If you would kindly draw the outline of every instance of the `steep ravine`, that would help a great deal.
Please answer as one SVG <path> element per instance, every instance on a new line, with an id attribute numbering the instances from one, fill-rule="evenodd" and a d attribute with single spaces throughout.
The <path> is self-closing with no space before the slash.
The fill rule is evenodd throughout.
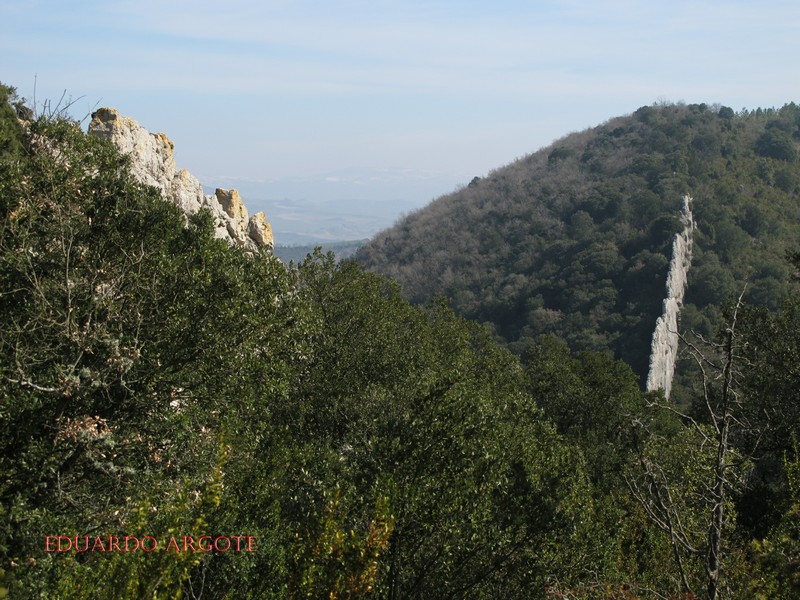
<path id="1" fill-rule="evenodd" d="M 649 369 L 646 385 L 646 391 L 664 390 L 665 396 L 669 399 L 679 344 L 678 322 L 687 283 L 688 272 L 691 265 L 694 222 L 692 214 L 692 197 L 687 194 L 683 196 L 683 205 L 680 218 L 684 226 L 683 230 L 674 236 L 672 255 L 666 286 L 667 295 L 663 302 L 662 314 L 657 320 L 652 340 Z"/>

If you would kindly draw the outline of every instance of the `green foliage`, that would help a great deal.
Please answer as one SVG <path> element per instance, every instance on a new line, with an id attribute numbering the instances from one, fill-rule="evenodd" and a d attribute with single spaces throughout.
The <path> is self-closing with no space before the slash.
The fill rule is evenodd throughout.
<path id="1" fill-rule="evenodd" d="M 765 538 L 752 540 L 750 550 L 752 554 L 755 568 L 750 579 L 749 590 L 757 600 L 765 600 L 774 598 L 780 600 L 795 598 L 800 592 L 800 574 L 797 569 L 796 558 L 800 549 L 800 458 L 795 437 L 791 458 L 788 452 L 784 455 L 783 461 L 785 476 L 785 483 L 789 492 L 789 504 L 784 513 Z"/>
<path id="2" fill-rule="evenodd" d="M 222 451 L 219 460 L 201 489 L 192 493 L 184 486 L 176 490 L 166 490 L 160 500 L 147 499 L 130 508 L 130 515 L 127 522 L 127 533 L 150 547 L 152 543 L 146 536 L 152 536 L 161 547 L 151 552 L 114 552 L 106 556 L 92 553 L 84 560 L 70 556 L 57 558 L 64 561 L 69 568 L 55 586 L 59 597 L 82 597 L 102 599 L 127 598 L 147 598 L 169 600 L 183 597 L 184 586 L 190 578 L 190 572 L 201 564 L 203 553 L 185 552 L 187 535 L 196 541 L 210 534 L 206 517 L 220 505 L 226 448 L 221 444 Z"/>
<path id="3" fill-rule="evenodd" d="M 584 458 L 591 485 L 591 501 L 584 506 L 585 519 L 578 540 L 572 542 L 592 569 L 580 578 L 581 585 L 572 588 L 563 581 L 551 590 L 554 596 L 557 589 L 565 597 L 588 598 L 618 597 L 615 594 L 629 589 L 632 597 L 635 589 L 676 590 L 675 582 L 663 568 L 664 556 L 670 553 L 668 539 L 650 522 L 630 491 L 632 465 L 636 465 L 641 435 L 636 425 L 645 419 L 645 402 L 633 374 L 627 365 L 604 354 L 582 352 L 573 357 L 564 343 L 548 337 L 527 355 L 525 361 L 532 393 L 569 443 L 574 444 Z M 665 434 L 669 429 L 659 422 L 660 431 Z"/>
<path id="4" fill-rule="evenodd" d="M 12 160 L 18 158 L 21 153 L 23 144 L 23 129 L 18 117 L 18 111 L 22 106 L 21 101 L 17 98 L 15 89 L 4 85 L 0 82 L 0 161 Z"/>
<path id="5" fill-rule="evenodd" d="M 314 456 L 331 458 L 318 464 L 305 463 L 296 479 L 319 506 L 334 481 L 348 481 L 349 487 L 338 492 L 351 503 L 360 523 L 367 522 L 373 509 L 368 499 L 388 494 L 394 520 L 386 563 L 375 588 L 393 597 L 440 598 L 460 590 L 472 597 L 491 597 L 493 590 L 506 589 L 512 594 L 542 583 L 543 569 L 547 562 L 542 550 L 554 543 L 554 534 L 577 520 L 582 476 L 570 468 L 571 457 L 524 392 L 524 375 L 512 356 L 495 347 L 480 328 L 465 324 L 440 303 L 423 310 L 403 302 L 396 287 L 345 262 L 334 269 L 331 257 L 318 256 L 301 267 L 302 290 L 315 304 L 320 327 L 314 345 L 317 350 L 297 396 L 305 400 L 282 418 L 298 424 Z M 346 480 L 343 470 L 358 475 Z"/>
<path id="6" fill-rule="evenodd" d="M 747 360 L 758 367 L 750 370 L 744 382 L 749 396 L 754 399 L 747 419 L 757 426 L 755 436 L 766 436 L 760 446 L 772 453 L 782 462 L 784 452 L 793 452 L 793 439 L 800 434 L 800 409 L 797 391 L 800 387 L 800 344 L 796 333 L 800 330 L 800 305 L 796 295 L 790 299 L 786 300 L 778 311 L 770 312 L 763 309 L 751 309 L 746 320 Z"/>
<path id="7" fill-rule="evenodd" d="M 772 128 L 767 130 L 757 139 L 755 147 L 757 152 L 762 156 L 788 162 L 795 162 L 798 155 L 796 145 L 789 133 L 777 128 Z"/>
<path id="8" fill-rule="evenodd" d="M 374 590 L 382 558 L 389 545 L 389 541 L 394 525 L 394 517 L 390 514 L 387 498 L 379 498 L 375 510 L 375 516 L 369 523 L 364 540 L 360 540 L 355 530 L 345 530 L 340 490 L 336 489 L 328 499 L 320 525 L 321 530 L 300 541 L 299 552 L 294 558 L 298 565 L 298 571 L 290 585 L 289 598 L 357 598 L 370 596 Z"/>
<path id="9" fill-rule="evenodd" d="M 561 434 L 581 447 L 588 461 L 589 473 L 595 485 L 607 490 L 622 484 L 618 479 L 631 448 L 631 426 L 642 407 L 641 393 L 634 377 L 628 366 L 603 354 L 583 352 L 573 359 L 566 344 L 548 337 L 544 343 L 531 351 L 525 359 L 532 395 Z"/>

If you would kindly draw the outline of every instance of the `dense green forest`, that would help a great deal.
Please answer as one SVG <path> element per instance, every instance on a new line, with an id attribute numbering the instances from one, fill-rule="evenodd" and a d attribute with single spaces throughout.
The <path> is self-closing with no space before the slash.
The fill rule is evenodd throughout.
<path id="1" fill-rule="evenodd" d="M 694 254 L 682 319 L 684 329 L 710 335 L 722 324 L 720 308 L 740 293 L 747 281 L 747 302 L 775 309 L 786 292 L 791 269 L 786 256 L 800 248 L 800 179 L 797 160 L 800 137 L 800 108 L 793 103 L 777 109 L 736 112 L 724 106 L 666 104 L 640 108 L 629 116 L 616 118 L 590 130 L 569 135 L 551 146 L 475 180 L 463 189 L 439 199 L 376 236 L 356 257 L 366 268 L 397 280 L 408 299 L 423 305 L 438 293 L 450 298 L 455 311 L 468 318 L 491 323 L 497 338 L 521 355 L 547 333 L 561 337 L 575 350 L 611 351 L 632 366 L 642 382 L 647 371 L 651 335 L 661 308 L 673 237 L 681 226 L 677 218 L 684 193 L 694 197 Z"/>
<path id="2" fill-rule="evenodd" d="M 125 157 L 60 114 L 35 117 L 10 88 L 2 87 L 0 102 L 0 569 L 0 595 L 16 598 L 179 598 L 590 599 L 795 598 L 800 591 L 800 459 L 797 454 L 800 300 L 796 293 L 780 302 L 778 291 L 798 291 L 790 276 L 798 264 L 773 258 L 775 289 L 764 302 L 715 303 L 723 330 L 694 341 L 698 393 L 681 413 L 658 394 L 642 394 L 632 368 L 605 352 L 574 351 L 553 330 L 526 343 L 522 359 L 497 343 L 490 328 L 458 316 L 441 297 L 416 305 L 403 298 L 399 284 L 320 252 L 288 268 L 269 253 L 250 254 L 215 238 L 206 212 L 189 217 L 131 178 Z M 631 206 L 630 241 L 653 288 L 663 287 L 663 248 L 638 237 L 660 230 L 664 244 L 675 228 L 672 220 L 639 232 L 676 204 L 667 192 L 651 218 Z M 761 194 L 776 189 L 763 211 L 765 231 L 792 227 L 785 215 L 791 195 L 756 174 Z M 604 222 L 587 203 L 573 225 L 578 244 L 590 244 Z M 726 132 L 723 111 L 675 108 L 710 126 Z M 782 157 L 762 157 L 773 178 L 791 165 Z M 151 551 L 119 551 L 120 539 L 149 541 Z M 245 535 L 246 551 L 209 547 L 210 539 L 240 542 Z M 660 108 L 622 123 L 657 122 Z M 765 135 L 745 118 L 742 139 Z M 542 206 L 542 227 L 564 229 Z M 598 147 L 596 174 L 611 168 Z M 723 220 L 716 220 L 713 240 L 725 238 Z M 567 148 L 550 163 L 577 160 Z M 67 537 L 81 550 L 57 551 Z M 792 134 L 774 126 L 775 139 L 786 141 Z M 787 111 L 762 117 L 765 122 L 787 118 Z M 609 132 L 610 145 L 629 134 Z M 464 259 L 473 245 L 464 231 Z M 741 117 L 727 116 L 732 131 Z"/>

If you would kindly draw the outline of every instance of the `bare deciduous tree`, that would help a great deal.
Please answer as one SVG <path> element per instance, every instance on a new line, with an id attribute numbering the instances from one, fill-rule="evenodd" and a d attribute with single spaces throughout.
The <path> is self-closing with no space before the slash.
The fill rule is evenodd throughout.
<path id="1" fill-rule="evenodd" d="M 740 351 L 741 340 L 737 333 L 737 322 L 743 302 L 744 290 L 739 296 L 720 341 L 709 341 L 696 334 L 694 342 L 683 335 L 680 339 L 702 373 L 704 419 L 699 420 L 662 398 L 652 401 L 649 407 L 657 411 L 664 411 L 678 418 L 684 427 L 679 441 L 667 441 L 641 418 L 634 423 L 643 434 L 639 440 L 637 473 L 628 477 L 628 487 L 653 524 L 668 534 L 682 591 L 695 594 L 695 589 L 704 588 L 706 599 L 717 600 L 723 581 L 723 567 L 726 561 L 726 534 L 734 525 L 731 510 L 731 493 L 742 486 L 748 460 L 732 442 L 739 431 L 752 433 L 741 408 L 743 400 L 738 390 L 741 371 L 747 364 Z"/>

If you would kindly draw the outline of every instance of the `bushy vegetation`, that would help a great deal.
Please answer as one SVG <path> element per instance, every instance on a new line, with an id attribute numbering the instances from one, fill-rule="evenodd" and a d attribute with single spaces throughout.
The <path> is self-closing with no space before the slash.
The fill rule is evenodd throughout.
<path id="1" fill-rule="evenodd" d="M 0 119 L 0 528 L 0 594 L 16 598 L 593 598 L 792 598 L 797 593 L 798 487 L 796 390 L 797 305 L 741 309 L 733 353 L 717 346 L 702 347 L 708 362 L 736 375 L 727 386 L 697 379 L 705 393 L 681 415 L 658 394 L 642 395 L 631 367 L 603 352 L 578 353 L 552 335 L 527 344 L 523 360 L 495 343 L 491 330 L 457 316 L 441 298 L 416 306 L 404 300 L 396 283 L 319 252 L 288 268 L 270 254 L 249 254 L 214 238 L 208 214 L 189 217 L 131 179 L 126 160 L 105 142 L 83 134 L 75 123 L 61 118 L 16 118 L 24 107 L 7 87 Z M 153 536 L 162 546 L 154 552 L 49 552 L 59 536 L 98 539 Z M 253 538 L 254 552 L 165 551 L 169 539 Z M 587 253 L 586 260 L 615 269 L 615 253 L 607 261 Z M 782 264 L 775 281 L 787 288 L 790 266 Z M 713 440 L 732 414 L 724 447 Z M 569 151 L 557 153 L 555 161 L 573 160 Z"/>
<path id="2" fill-rule="evenodd" d="M 778 110 L 734 111 L 726 107 L 669 104 L 643 107 L 628 117 L 615 118 L 596 128 L 567 136 L 547 148 L 473 181 L 464 189 L 443 197 L 375 237 L 356 257 L 366 268 L 398 280 L 407 299 L 423 304 L 439 293 L 451 299 L 455 311 L 468 318 L 490 323 L 498 339 L 521 355 L 548 333 L 561 337 L 574 350 L 611 351 L 632 366 L 642 382 L 646 376 L 651 335 L 661 310 L 673 236 L 680 228 L 678 215 L 684 193 L 694 197 L 694 213 L 698 226 L 683 321 L 685 329 L 710 335 L 720 326 L 720 306 L 733 299 L 748 281 L 747 301 L 773 308 L 788 288 L 787 252 L 796 250 L 800 233 L 797 147 L 800 140 L 800 107 L 791 103 Z"/>

